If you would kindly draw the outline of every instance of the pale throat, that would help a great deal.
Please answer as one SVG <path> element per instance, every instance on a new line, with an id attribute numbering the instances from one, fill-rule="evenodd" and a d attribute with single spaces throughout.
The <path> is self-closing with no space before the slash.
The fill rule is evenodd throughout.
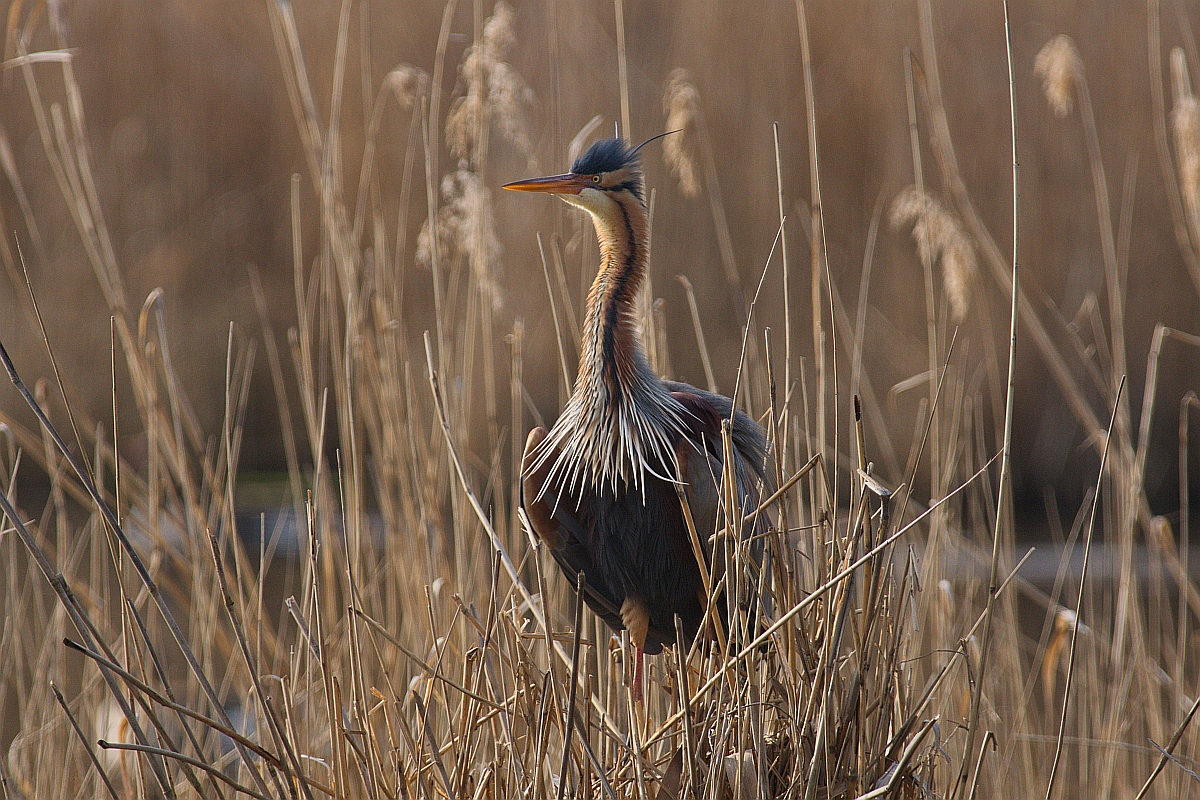
<path id="1" fill-rule="evenodd" d="M 647 361 L 635 313 L 636 301 L 645 279 L 647 264 L 646 230 L 647 226 L 646 212 L 636 200 L 614 200 L 599 209 L 591 209 L 601 254 L 600 265 L 588 295 L 576 391 L 595 391 L 598 381 L 611 391 L 635 389 L 631 384 L 645 382 Z"/>

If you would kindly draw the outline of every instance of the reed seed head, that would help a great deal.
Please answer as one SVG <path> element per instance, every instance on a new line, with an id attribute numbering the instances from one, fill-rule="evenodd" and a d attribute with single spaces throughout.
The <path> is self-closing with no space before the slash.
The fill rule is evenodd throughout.
<path id="1" fill-rule="evenodd" d="M 399 106 L 406 110 L 412 108 L 417 99 L 425 92 L 428 84 L 428 75 L 421 69 L 406 63 L 393 68 L 384 79 L 384 87 L 393 93 Z"/>
<path id="2" fill-rule="evenodd" d="M 678 179 L 681 191 L 688 197 L 695 197 L 699 192 L 700 182 L 695 150 L 700 108 L 699 103 L 699 94 L 686 70 L 679 67 L 670 74 L 663 100 L 664 112 L 666 116 L 666 131 L 679 131 L 663 138 L 664 158 L 673 175 Z"/>
<path id="3" fill-rule="evenodd" d="M 1035 73 L 1043 80 L 1043 88 L 1048 101 L 1056 116 L 1065 117 L 1073 110 L 1073 94 L 1083 74 L 1083 65 L 1074 42 L 1069 36 L 1061 34 L 1049 40 L 1035 58 Z"/>
<path id="4" fill-rule="evenodd" d="M 503 250 L 496 232 L 491 193 L 477 173 L 461 167 L 459 171 L 444 176 L 441 188 L 444 202 L 438 211 L 437 238 L 440 256 L 451 260 L 466 258 L 483 297 L 498 311 L 503 305 L 503 299 L 496 277 Z M 432 238 L 427 220 L 418 235 L 416 256 L 418 263 L 428 267 L 432 262 Z"/>
<path id="5" fill-rule="evenodd" d="M 516 41 L 513 23 L 515 13 L 506 2 L 500 0 L 484 25 L 481 41 L 467 49 L 459 68 L 459 96 L 447 114 L 446 137 L 453 156 L 468 160 L 480 144 L 484 125 L 494 124 L 501 136 L 523 154 L 529 154 L 531 146 L 525 123 L 525 111 L 533 101 L 532 90 L 506 60 Z"/>
<path id="6" fill-rule="evenodd" d="M 1180 47 L 1171 52 L 1171 71 L 1174 106 L 1170 115 L 1181 193 L 1194 230 L 1200 220 L 1200 105 L 1192 92 L 1185 55 Z"/>
<path id="7" fill-rule="evenodd" d="M 912 233 L 922 257 L 941 262 L 944 292 L 950 304 L 953 318 L 957 322 L 961 322 L 969 309 L 970 286 L 976 267 L 976 255 L 969 236 L 958 218 L 935 198 L 918 192 L 917 187 L 910 186 L 900 192 L 894 200 L 890 212 L 890 220 L 894 231 L 912 224 Z"/>

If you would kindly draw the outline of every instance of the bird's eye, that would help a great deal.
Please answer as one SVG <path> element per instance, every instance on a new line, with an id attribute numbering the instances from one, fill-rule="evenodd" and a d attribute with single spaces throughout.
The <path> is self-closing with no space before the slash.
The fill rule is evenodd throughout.
<path id="1" fill-rule="evenodd" d="M 593 175 L 592 178 L 592 182 L 598 184 L 602 181 L 599 175 Z"/>

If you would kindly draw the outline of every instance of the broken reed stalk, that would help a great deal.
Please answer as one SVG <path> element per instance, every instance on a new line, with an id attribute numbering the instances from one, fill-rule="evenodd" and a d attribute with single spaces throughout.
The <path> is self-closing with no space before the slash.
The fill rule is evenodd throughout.
<path id="1" fill-rule="evenodd" d="M 717 393 L 718 391 L 712 364 L 707 345 L 705 340 L 699 313 L 692 284 L 683 274 L 675 276 L 684 289 L 688 299 L 688 303 L 694 330 L 706 380 L 706 387 L 710 392 Z"/>
<path id="2" fill-rule="evenodd" d="M 273 800 L 269 796 L 254 790 L 239 783 L 211 765 L 200 760 L 182 754 L 176 751 L 147 745 L 114 743 L 101 739 L 97 743 L 104 750 L 130 751 L 151 754 L 164 758 L 168 758 L 201 770 L 212 777 L 225 783 L 237 792 L 262 800 Z M 167 796 L 175 796 L 171 793 Z"/>
<path id="3" fill-rule="evenodd" d="M 936 716 L 927 721 L 920 730 L 908 743 L 886 784 L 859 796 L 856 800 L 874 800 L 888 796 L 899 786 L 899 782 L 906 776 L 904 768 L 912 759 L 918 747 L 928 733 L 939 722 Z"/>

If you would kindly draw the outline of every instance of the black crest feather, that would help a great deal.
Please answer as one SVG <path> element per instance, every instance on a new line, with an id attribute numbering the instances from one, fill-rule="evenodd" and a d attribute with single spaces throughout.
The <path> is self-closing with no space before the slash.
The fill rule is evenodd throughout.
<path id="1" fill-rule="evenodd" d="M 643 178 L 640 155 L 637 148 L 632 147 L 626 140 L 618 138 L 607 138 L 595 142 L 588 150 L 578 157 L 572 166 L 571 172 L 578 175 L 592 175 L 626 169 L 631 172 L 631 178 L 618 186 L 610 187 L 610 190 L 626 189 L 644 203 Z"/>
<path id="2" fill-rule="evenodd" d="M 600 139 L 576 159 L 571 169 L 571 173 L 587 175 L 609 172 L 632 166 L 640 166 L 640 156 L 625 140 L 617 138 Z"/>

